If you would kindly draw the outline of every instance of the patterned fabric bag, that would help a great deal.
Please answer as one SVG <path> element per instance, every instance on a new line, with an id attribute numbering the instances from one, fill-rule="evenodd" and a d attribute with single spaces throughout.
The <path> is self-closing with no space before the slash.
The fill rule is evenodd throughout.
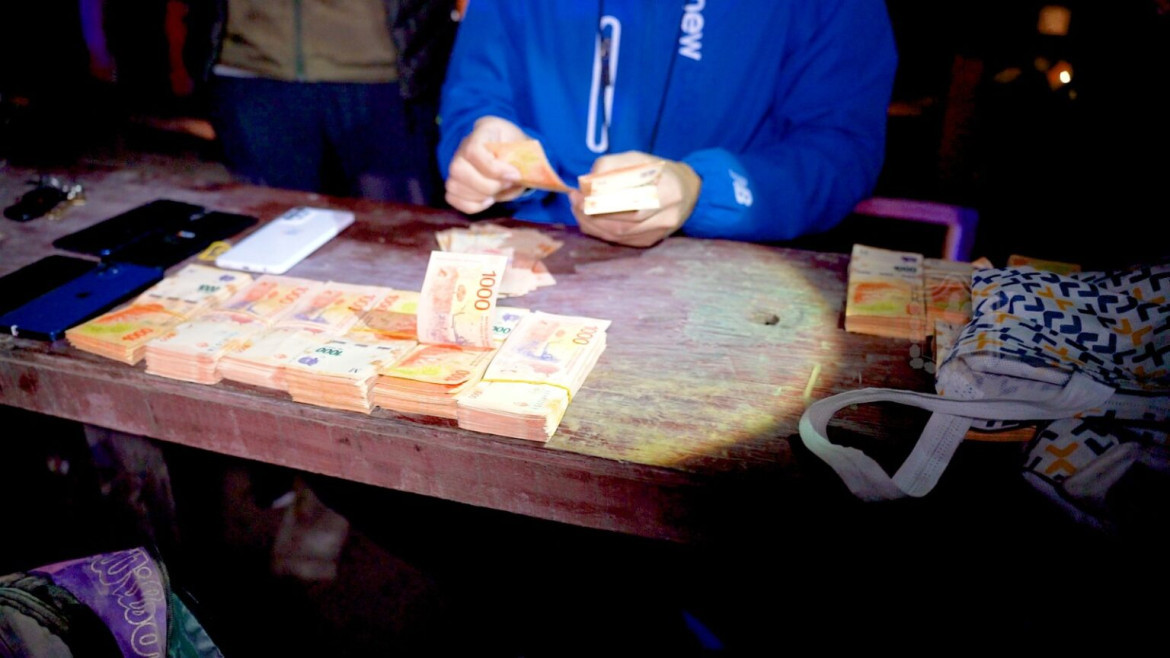
<path id="1" fill-rule="evenodd" d="M 1028 445 L 1024 477 L 1078 519 L 1098 526 L 1110 523 L 1104 496 L 1133 465 L 1140 464 L 1162 474 L 1170 474 L 1167 434 L 1170 417 L 1170 263 L 1109 272 L 1062 274 L 1025 268 L 976 270 L 972 282 L 972 318 L 937 371 L 936 394 L 875 388 L 846 392 L 810 404 L 799 423 L 804 445 L 830 465 L 855 495 L 867 501 L 923 496 L 932 490 L 969 428 L 994 431 L 1048 420 Z M 933 412 L 914 447 L 893 477 L 861 450 L 832 443 L 827 437 L 828 424 L 836 413 L 849 405 L 896 401 Z"/>
<path id="2" fill-rule="evenodd" d="M 222 654 L 181 598 L 171 589 L 168 575 L 162 564 L 143 548 L 138 547 L 48 565 L 0 577 L 0 658 L 97 656 L 159 658 L 222 658 Z"/>

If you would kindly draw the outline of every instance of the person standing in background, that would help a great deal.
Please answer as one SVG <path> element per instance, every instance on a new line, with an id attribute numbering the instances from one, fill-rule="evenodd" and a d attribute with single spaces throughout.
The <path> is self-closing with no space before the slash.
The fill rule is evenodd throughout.
<path id="1" fill-rule="evenodd" d="M 220 0 L 221 20 L 216 31 L 218 56 L 209 76 L 210 117 L 227 167 L 237 179 L 253 184 L 341 196 L 435 206 L 442 204 L 442 181 L 436 161 L 438 97 L 460 16 L 457 0 Z M 348 524 L 342 517 L 321 508 L 311 489 L 298 487 L 297 474 L 289 469 L 256 463 L 247 468 L 254 501 L 264 507 L 288 509 L 273 549 L 273 568 L 280 573 L 290 572 L 311 580 L 334 573 Z M 311 528 L 298 525 L 308 514 Z"/>
<path id="2" fill-rule="evenodd" d="M 457 25 L 456 0 L 227 0 L 210 87 L 211 117 L 226 165 L 238 179 L 254 184 L 339 195 L 431 205 L 441 202 L 441 181 L 435 160 L 437 99 Z"/>

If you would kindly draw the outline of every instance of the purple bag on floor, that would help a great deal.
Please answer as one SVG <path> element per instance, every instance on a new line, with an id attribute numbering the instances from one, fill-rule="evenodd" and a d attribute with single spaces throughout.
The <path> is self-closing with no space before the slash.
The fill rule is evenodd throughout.
<path id="1" fill-rule="evenodd" d="M 29 656 L 113 655 L 113 645 L 126 657 L 222 658 L 222 654 L 180 599 L 170 589 L 166 573 L 160 564 L 143 548 L 133 548 L 48 565 L 0 578 L 0 656 Z"/>
<path id="2" fill-rule="evenodd" d="M 31 572 L 47 575 L 57 584 L 67 589 L 93 610 L 112 632 L 125 656 L 162 656 L 166 654 L 167 623 L 167 593 L 158 564 L 141 548 L 129 550 L 103 554 L 37 568 Z"/>

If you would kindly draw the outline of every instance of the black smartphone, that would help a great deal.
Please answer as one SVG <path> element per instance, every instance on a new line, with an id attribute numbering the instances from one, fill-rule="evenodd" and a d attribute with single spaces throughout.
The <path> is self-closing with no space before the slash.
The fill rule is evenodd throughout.
<path id="1" fill-rule="evenodd" d="M 216 241 L 226 239 L 258 223 L 258 218 L 246 215 L 214 211 L 195 215 L 184 221 L 175 222 L 168 230 L 151 234 L 113 251 L 103 257 L 103 261 L 127 263 L 167 268 L 201 251 Z"/>
<path id="2" fill-rule="evenodd" d="M 98 261 L 56 254 L 44 257 L 19 269 L 0 277 L 0 314 L 16 308 L 47 292 L 92 270 L 98 266 Z"/>
<path id="3" fill-rule="evenodd" d="M 164 269 L 130 264 L 101 264 L 91 270 L 23 304 L 0 315 L 0 331 L 18 337 L 52 341 L 62 338 L 66 330 L 94 317 L 135 296 L 164 278 Z"/>
<path id="4" fill-rule="evenodd" d="M 167 199 L 159 199 L 131 209 L 79 231 L 60 237 L 52 243 L 55 247 L 67 251 L 104 257 L 137 241 L 152 235 L 170 232 L 195 217 L 205 214 L 209 211 L 199 205 Z"/>

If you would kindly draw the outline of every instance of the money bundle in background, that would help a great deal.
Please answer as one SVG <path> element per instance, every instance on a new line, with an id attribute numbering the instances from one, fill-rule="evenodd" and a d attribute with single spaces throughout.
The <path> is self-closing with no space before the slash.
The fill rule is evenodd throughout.
<path id="1" fill-rule="evenodd" d="M 924 257 L 920 254 L 882 249 L 855 244 L 849 268 L 848 296 L 846 306 L 846 329 L 853 332 L 916 340 L 931 339 L 934 363 L 940 364 L 945 360 L 960 333 L 971 319 L 972 307 L 971 289 L 974 270 L 993 266 L 983 257 L 971 263 Z"/>
<path id="2" fill-rule="evenodd" d="M 845 318 L 845 329 L 850 332 L 922 341 L 926 338 L 928 329 L 926 315 L 924 266 L 922 254 L 889 250 L 862 245 L 854 245 L 849 266 Z"/>
<path id="3" fill-rule="evenodd" d="M 1007 267 L 1031 267 L 1034 269 L 1053 272 L 1059 274 L 1068 274 L 1080 272 L 1082 268 L 1080 264 L 1041 259 L 1017 254 L 1010 254 L 1007 260 Z"/>
<path id="4" fill-rule="evenodd" d="M 973 274 L 977 266 L 971 263 L 931 258 L 925 258 L 924 263 L 924 282 L 928 333 L 933 338 L 934 362 L 940 365 L 946 358 L 962 330 L 971 319 L 972 307 L 971 291 Z"/>
<path id="5" fill-rule="evenodd" d="M 970 320 L 972 311 L 971 291 L 973 274 L 977 266 L 971 263 L 932 258 L 924 258 L 923 265 L 926 310 L 928 325 L 933 326 L 937 321 L 964 326 Z"/>

